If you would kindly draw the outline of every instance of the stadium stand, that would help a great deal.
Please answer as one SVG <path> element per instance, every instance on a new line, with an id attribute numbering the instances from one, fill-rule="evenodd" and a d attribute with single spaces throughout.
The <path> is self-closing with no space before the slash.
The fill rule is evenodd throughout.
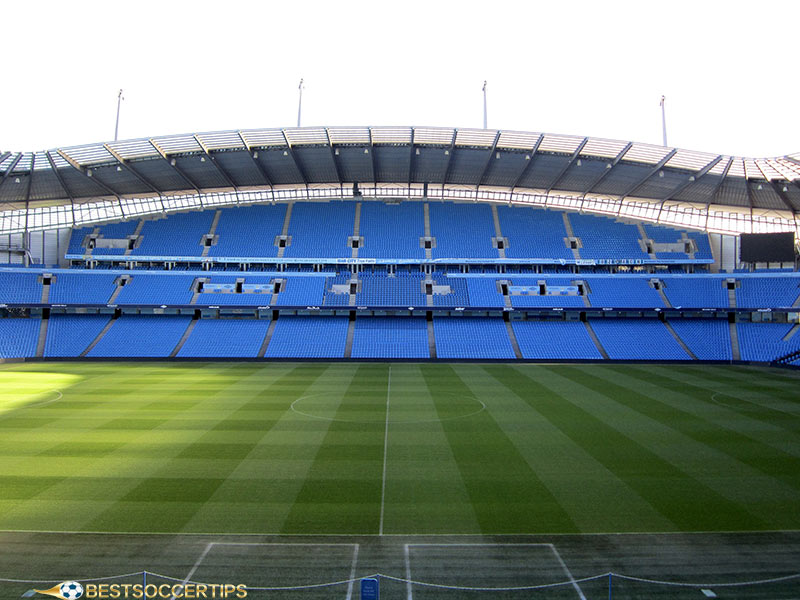
<path id="1" fill-rule="evenodd" d="M 220 256 L 231 257 L 277 257 L 278 248 L 275 244 L 275 238 L 281 234 L 286 212 L 286 205 L 258 205 L 222 210 L 215 232 L 217 237 L 215 245 L 210 246 L 208 255 L 214 257 Z M 203 236 L 204 231 L 197 234 Z"/>
<path id="2" fill-rule="evenodd" d="M 93 315 L 51 315 L 49 320 L 46 343 L 44 353 L 44 357 L 77 357 L 90 345 L 108 323 L 111 317 L 107 315 Z"/>
<path id="3" fill-rule="evenodd" d="M 351 358 L 389 358 L 406 359 L 417 358 L 421 359 L 430 357 L 427 333 L 427 325 L 425 319 L 413 317 L 376 317 L 357 319 L 355 325 Z"/>
<path id="4" fill-rule="evenodd" d="M 691 277 L 672 276 L 663 279 L 664 287 L 664 293 L 673 307 L 716 308 L 723 308 L 728 307 L 728 295 L 724 285 L 724 280 L 717 278 Z"/>
<path id="5" fill-rule="evenodd" d="M 741 278 L 740 286 L 736 291 L 737 306 L 743 308 L 766 308 L 791 307 L 800 294 L 800 288 L 796 279 L 775 278 Z"/>
<path id="6" fill-rule="evenodd" d="M 204 319 L 197 322 L 190 335 L 178 353 L 177 357 L 242 358 L 256 358 L 267 332 L 270 322 L 266 320 L 248 319 Z"/>
<path id="7" fill-rule="evenodd" d="M 345 317 L 323 316 L 287 316 L 278 319 L 266 352 L 265 356 L 269 358 L 344 358 L 349 320 Z"/>
<path id="8" fill-rule="evenodd" d="M 626 308 L 641 308 L 664 307 L 665 305 L 661 297 L 656 290 L 649 285 L 647 278 L 592 278 L 589 283 L 591 292 L 589 298 L 592 306 Z"/>
<path id="9" fill-rule="evenodd" d="M 699 360 L 726 361 L 733 360 L 729 324 L 723 320 L 715 319 L 675 319 L 670 321 L 670 324 L 681 339 Z"/>
<path id="10" fill-rule="evenodd" d="M 49 300 L 52 303 L 77 304 L 106 304 L 117 287 L 115 283 L 118 275 L 78 273 L 59 273 L 50 287 Z"/>
<path id="11" fill-rule="evenodd" d="M 37 342 L 41 321 L 37 319 L 19 318 L 0 318 L 0 358 L 6 359 L 31 357 L 35 355 Z"/>
<path id="12" fill-rule="evenodd" d="M 548 210 L 524 207 L 511 207 L 501 206 L 497 208 L 499 221 L 502 234 L 508 241 L 508 245 L 505 249 L 505 257 L 519 259 L 532 258 L 573 259 L 572 250 L 566 245 L 567 232 L 565 228 L 562 213 Z"/>
<path id="13" fill-rule="evenodd" d="M 356 304 L 371 306 L 409 306 L 420 307 L 426 305 L 426 299 L 422 291 L 423 273 L 406 273 L 399 276 L 388 276 L 384 271 L 361 273 L 359 277 L 362 284 L 360 292 L 356 294 Z"/>
<path id="14" fill-rule="evenodd" d="M 435 318 L 433 322 L 437 358 L 444 359 L 514 359 L 515 355 L 508 334 L 506 326 L 502 319 L 490 318 L 463 317 L 461 318 Z"/>
<path id="15" fill-rule="evenodd" d="M 330 203 L 294 203 L 288 233 L 291 238 L 291 244 L 285 248 L 284 257 L 350 258 L 352 254 L 352 247 L 348 245 L 347 240 L 353 234 L 355 217 L 355 202 L 334 202 Z"/>
<path id="16" fill-rule="evenodd" d="M 645 259 L 649 256 L 641 248 L 639 231 L 635 225 L 617 222 L 609 218 L 583 214 L 572 214 L 568 215 L 575 236 L 581 240 L 580 256 L 584 259 L 613 259 L 617 258 L 638 259 Z"/>
<path id="17" fill-rule="evenodd" d="M 542 321 L 528 320 L 522 321 L 514 320 L 512 326 L 523 358 L 534 360 L 602 360 L 602 355 L 592 340 L 583 323 L 574 321 Z"/>
<path id="18" fill-rule="evenodd" d="M 130 251 L 130 256 L 201 256 L 203 251 L 202 236 L 208 232 L 215 215 L 215 210 L 173 214 L 166 218 L 155 220 L 146 220 L 139 235 L 140 245 Z"/>
<path id="19" fill-rule="evenodd" d="M 553 287 L 575 286 L 570 279 L 556 278 L 522 278 L 513 276 L 510 283 L 511 289 L 510 297 L 511 305 L 516 308 L 531 307 L 585 307 L 583 296 L 576 295 L 544 294 L 539 293 L 539 281 L 545 281 L 545 289 L 550 288 L 551 293 Z M 514 287 L 530 288 L 529 292 L 522 294 L 514 293 Z"/>
<path id="20" fill-rule="evenodd" d="M 364 245 L 358 249 L 358 256 L 362 258 L 383 258 L 387 259 L 399 257 L 425 259 L 425 251 L 419 240 L 425 235 L 423 203 L 407 202 L 390 205 L 374 202 L 364 202 L 361 206 L 359 235 L 364 238 Z"/>
<path id="21" fill-rule="evenodd" d="M 432 251 L 432 257 L 453 259 L 464 258 L 498 258 L 498 253 L 492 244 L 492 239 L 495 235 L 491 208 L 484 204 L 461 204 L 429 203 L 431 237 L 435 237 L 436 243 Z"/>
<path id="22" fill-rule="evenodd" d="M 25 303 L 36 304 L 41 303 L 43 289 L 39 279 L 39 274 L 35 273 L 7 272 L 0 272 L 0 290 L 2 290 L 2 303 L 10 304 Z"/>
<path id="23" fill-rule="evenodd" d="M 611 360 L 689 360 L 690 358 L 667 329 L 662 322 L 654 319 L 635 319 L 620 318 L 616 319 L 600 319 L 592 321 L 591 326 Z"/>
<path id="24" fill-rule="evenodd" d="M 480 277 L 465 278 L 470 306 L 479 307 L 485 307 L 502 308 L 505 304 L 504 296 L 498 291 L 496 279 Z M 449 277 L 447 281 L 452 280 Z"/>
<path id="25" fill-rule="evenodd" d="M 740 323 L 736 324 L 740 346 L 742 360 L 768 362 L 795 351 L 800 350 L 800 335 L 793 335 L 788 341 L 784 341 L 784 337 L 791 331 L 793 325 L 782 323 Z"/>
<path id="26" fill-rule="evenodd" d="M 127 284 L 121 289 L 115 303 L 122 305 L 162 305 L 183 304 L 188 305 L 191 301 L 193 294 L 191 287 L 195 280 L 195 276 L 183 275 L 176 276 L 139 273 L 134 273 Z"/>
<path id="27" fill-rule="evenodd" d="M 117 319 L 106 333 L 88 353 L 88 357 L 117 357 L 122 356 L 134 358 L 157 357 L 168 357 L 182 337 L 191 321 L 191 317 L 181 316 L 155 315 L 124 315 Z"/>

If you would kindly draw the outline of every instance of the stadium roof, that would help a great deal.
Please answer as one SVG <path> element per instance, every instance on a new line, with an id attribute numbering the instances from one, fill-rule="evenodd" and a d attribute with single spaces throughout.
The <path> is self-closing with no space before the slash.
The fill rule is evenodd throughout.
<path id="1" fill-rule="evenodd" d="M 735 211 L 776 211 L 800 216 L 800 154 L 760 159 L 718 155 L 647 144 L 586 137 L 503 130 L 420 127 L 305 127 L 277 129 L 258 129 L 177 135 L 101 143 L 35 152 L 0 152 L 0 211 L 23 210 L 45 206 L 84 204 L 93 200 L 118 201 L 125 199 L 295 188 L 309 188 L 324 185 L 353 188 L 353 184 L 374 189 L 384 184 L 467 189 L 504 191 L 510 197 L 521 192 L 549 197 L 606 198 L 621 203 L 639 200 L 657 205 L 680 204 L 728 207 Z"/>
<path id="2" fill-rule="evenodd" d="M 0 203 L 14 203 L 106 197 L 122 197 L 295 184 L 400 182 L 535 189 L 544 191 L 669 200 L 782 210 L 800 211 L 800 155 L 762 159 L 732 157 L 631 142 L 529 132 L 419 127 L 309 127 L 200 133 L 92 144 L 31 153 L 0 152 Z"/>

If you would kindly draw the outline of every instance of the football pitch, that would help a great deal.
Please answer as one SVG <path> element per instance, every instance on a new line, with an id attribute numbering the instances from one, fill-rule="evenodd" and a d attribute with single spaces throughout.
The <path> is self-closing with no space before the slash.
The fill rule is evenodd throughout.
<path id="1" fill-rule="evenodd" d="M 492 598 L 608 598 L 609 572 L 662 581 L 731 583 L 787 577 L 800 570 L 800 372 L 741 366 L 624 364 L 535 364 L 49 362 L 0 365 L 0 598 L 19 598 L 29 580 L 56 581 L 138 573 L 119 580 L 236 581 L 261 590 L 265 597 L 359 598 L 357 578 L 381 573 L 381 598 L 455 598 L 485 594 Z M 613 597 L 711 598 L 698 587 L 672 587 L 612 577 Z M 723 587 L 708 591 L 722 598 L 800 598 L 800 578 L 762 586 Z M 273 590 L 339 581 L 339 585 L 298 590 Z M 558 587 L 533 589 L 556 581 Z"/>

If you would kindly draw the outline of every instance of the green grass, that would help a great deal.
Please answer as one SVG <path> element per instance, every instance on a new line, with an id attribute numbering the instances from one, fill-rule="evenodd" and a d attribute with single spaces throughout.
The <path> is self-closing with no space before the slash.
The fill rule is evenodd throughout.
<path id="1" fill-rule="evenodd" d="M 799 530 L 800 522 L 800 373 L 747 367 L 651 365 L 402 364 L 112 363 L 5 364 L 0 370 L 0 530 L 318 534 L 378 534 L 383 498 L 384 534 L 499 534 Z"/>

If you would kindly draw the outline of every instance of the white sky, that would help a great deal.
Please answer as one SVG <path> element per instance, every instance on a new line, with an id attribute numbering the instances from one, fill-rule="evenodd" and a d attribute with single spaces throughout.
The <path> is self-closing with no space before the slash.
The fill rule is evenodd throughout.
<path id="1" fill-rule="evenodd" d="M 330 0 L 323 2 L 282 0 L 278 2 L 138 0 L 134 2 L 14 1 L 2 6 L 4 71 L 0 100 L 0 150 L 27 151 L 113 140 L 117 92 L 124 88 L 119 139 L 216 130 L 296 126 L 298 81 L 305 78 L 302 125 L 394 125 L 482 127 L 482 81 L 488 80 L 489 127 L 661 143 L 660 96 L 666 95 L 669 145 L 688 149 L 753 157 L 771 157 L 800 152 L 797 63 L 800 1 L 550 1 L 493 2 L 417 0 L 398 2 Z"/>

